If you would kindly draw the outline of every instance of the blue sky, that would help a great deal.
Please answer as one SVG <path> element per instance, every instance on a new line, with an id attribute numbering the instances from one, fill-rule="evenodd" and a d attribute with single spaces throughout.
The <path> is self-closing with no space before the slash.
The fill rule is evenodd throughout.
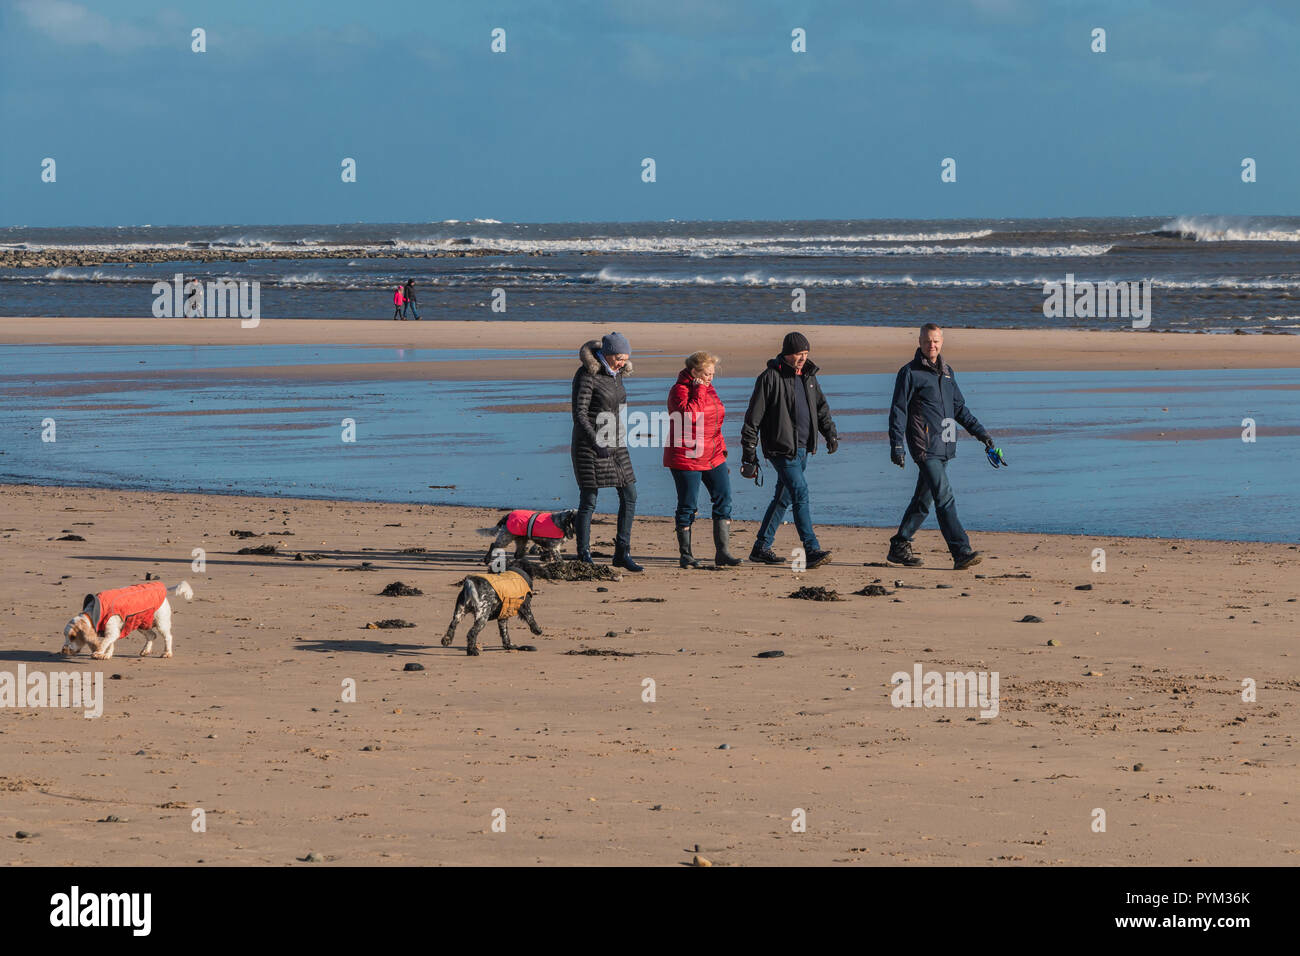
<path id="1" fill-rule="evenodd" d="M 430 0 L 353 2 L 272 0 L 0 0 L 0 225 L 417 222 L 484 217 L 510 221 L 921 218 L 1210 214 L 1267 216 L 1300 213 L 1300 128 L 1295 101 L 1300 85 L 1300 3 L 1112 0 L 866 0 L 782 2 L 755 0 Z M 1107 29 L 1107 53 L 1090 52 L 1092 28 Z M 942 158 L 957 159 L 957 183 L 940 182 Z M 1242 157 L 1258 161 L 1258 182 L 1240 181 Z M 192 28 L 207 30 L 207 53 L 190 52 Z M 340 182 L 342 158 L 357 160 L 357 183 Z M 489 52 L 494 27 L 506 29 L 507 53 Z M 641 182 L 642 157 L 656 159 L 657 183 Z M 808 53 L 790 51 L 794 27 L 806 29 Z M 39 180 L 44 157 L 57 161 L 57 183 Z"/>

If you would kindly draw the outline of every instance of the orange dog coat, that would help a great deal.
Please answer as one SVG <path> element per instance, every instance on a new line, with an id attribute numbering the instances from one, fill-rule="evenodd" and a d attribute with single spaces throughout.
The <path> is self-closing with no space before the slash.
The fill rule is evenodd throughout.
<path id="1" fill-rule="evenodd" d="M 153 628 L 155 613 L 166 599 L 166 586 L 160 581 L 151 581 L 102 592 L 92 598 L 97 607 L 87 611 L 97 634 L 103 637 L 105 624 L 112 615 L 120 616 L 123 622 L 119 637 L 124 638 L 135 630 Z"/>

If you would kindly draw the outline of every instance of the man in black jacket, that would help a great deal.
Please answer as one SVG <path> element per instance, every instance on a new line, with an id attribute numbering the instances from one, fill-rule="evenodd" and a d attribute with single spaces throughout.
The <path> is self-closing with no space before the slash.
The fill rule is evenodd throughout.
<path id="1" fill-rule="evenodd" d="M 784 563 L 770 548 L 788 508 L 793 507 L 795 524 L 805 551 L 806 568 L 811 569 L 827 562 L 832 554 L 821 549 L 813 526 L 809 489 L 804 475 L 809 455 L 816 452 L 818 431 L 825 437 L 828 453 L 833 454 L 839 446 L 835 426 L 816 376 L 819 367 L 808 361 L 810 346 L 806 336 L 792 331 L 783 339 L 781 356 L 770 361 L 755 383 L 742 430 L 742 472 L 757 467 L 757 446 L 761 440 L 762 450 L 776 473 L 777 485 L 750 555 L 750 561 L 769 564 Z"/>
<path id="2" fill-rule="evenodd" d="M 980 563 L 981 553 L 972 550 L 967 536 L 959 520 L 952 490 L 946 474 L 947 463 L 956 455 L 956 428 L 958 424 L 990 448 L 995 442 L 966 405 L 953 370 L 941 357 L 942 330 L 931 322 L 921 327 L 915 358 L 898 372 L 888 421 L 892 463 L 905 467 L 905 446 L 920 469 L 913 497 L 891 542 L 887 561 L 908 566 L 923 564 L 911 551 L 911 538 L 924 522 L 933 501 L 942 533 L 954 560 L 954 569 L 961 570 Z"/>

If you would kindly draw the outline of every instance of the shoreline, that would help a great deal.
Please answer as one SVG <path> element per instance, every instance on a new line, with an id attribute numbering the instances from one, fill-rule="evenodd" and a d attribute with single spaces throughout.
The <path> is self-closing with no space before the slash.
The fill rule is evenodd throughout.
<path id="1" fill-rule="evenodd" d="M 448 509 L 456 513 L 489 512 L 499 517 L 514 508 L 509 505 L 414 500 L 400 501 L 348 497 L 255 494 L 217 489 L 193 490 L 166 487 L 146 488 L 89 484 L 35 484 L 28 480 L 9 482 L 0 480 L 0 492 L 68 494 L 88 492 L 133 496 L 165 495 L 171 497 L 237 499 L 259 505 L 267 503 L 350 505 L 359 507 L 418 508 Z M 1219 538 L 1171 537 L 1155 535 L 1013 530 L 991 530 L 967 524 L 966 529 L 970 534 L 1035 536 L 1050 539 L 1124 540 L 1176 544 L 1197 544 L 1249 547 L 1272 546 L 1294 549 L 1300 548 L 1300 542 Z M 893 534 L 896 525 L 871 525 L 818 519 L 815 523 L 816 528 Z M 617 513 L 617 497 L 610 494 L 600 500 L 603 510 L 597 511 L 593 521 L 598 524 Z M 668 521 L 673 515 L 637 511 L 635 522 Z M 704 500 L 696 520 L 701 527 L 708 527 L 708 503 Z M 931 514 L 920 533 L 939 531 Z M 793 529 L 792 517 L 788 514 L 781 528 Z M 863 551 L 863 556 L 870 559 L 874 553 Z M 735 523 L 749 523 L 738 518 Z M 565 544 L 571 550 L 571 541 Z"/>
<path id="2" fill-rule="evenodd" d="M 776 352 L 785 328 L 803 328 L 812 341 L 812 358 L 825 374 L 892 374 L 914 354 L 916 333 L 912 327 L 834 326 L 795 320 L 787 324 L 642 322 L 434 321 L 264 319 L 256 328 L 242 329 L 238 319 L 149 319 L 0 317 L 0 345 L 151 346 L 343 345 L 422 350 L 568 350 L 573 357 L 538 358 L 420 359 L 397 362 L 274 365 L 193 371 L 194 377 L 253 378 L 311 378 L 322 381 L 394 380 L 558 380 L 572 377 L 580 345 L 614 328 L 630 338 L 636 378 L 673 376 L 681 369 L 681 357 L 701 347 L 721 354 L 720 376 L 755 375 Z M 954 327 L 946 330 L 945 357 L 959 371 L 1120 371 L 1300 368 L 1300 336 L 1211 334 L 1051 329 L 974 329 Z"/>

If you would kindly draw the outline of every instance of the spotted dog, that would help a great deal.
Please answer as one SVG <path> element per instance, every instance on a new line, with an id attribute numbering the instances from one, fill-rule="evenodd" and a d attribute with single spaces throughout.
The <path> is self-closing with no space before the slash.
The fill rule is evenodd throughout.
<path id="1" fill-rule="evenodd" d="M 496 536 L 483 561 L 490 566 L 494 552 L 514 544 L 516 560 L 524 558 L 528 544 L 536 544 L 541 552 L 541 559 L 547 563 L 560 560 L 560 550 L 564 540 L 574 536 L 576 512 L 572 510 L 556 512 L 539 512 L 519 509 L 506 514 L 494 527 L 480 529 L 479 534 Z"/>
<path id="2" fill-rule="evenodd" d="M 440 645 L 447 647 L 453 643 L 456 630 L 463 616 L 468 612 L 473 614 L 475 620 L 467 635 L 467 656 L 478 656 L 480 652 L 477 641 L 478 635 L 488 621 L 496 620 L 504 649 L 511 650 L 514 646 L 510 640 L 507 627 L 508 619 L 517 615 L 521 617 L 535 635 L 542 635 L 542 630 L 531 613 L 533 576 L 519 563 L 511 561 L 504 572 L 499 574 L 472 574 L 464 578 L 456 602 L 452 619 Z"/>

